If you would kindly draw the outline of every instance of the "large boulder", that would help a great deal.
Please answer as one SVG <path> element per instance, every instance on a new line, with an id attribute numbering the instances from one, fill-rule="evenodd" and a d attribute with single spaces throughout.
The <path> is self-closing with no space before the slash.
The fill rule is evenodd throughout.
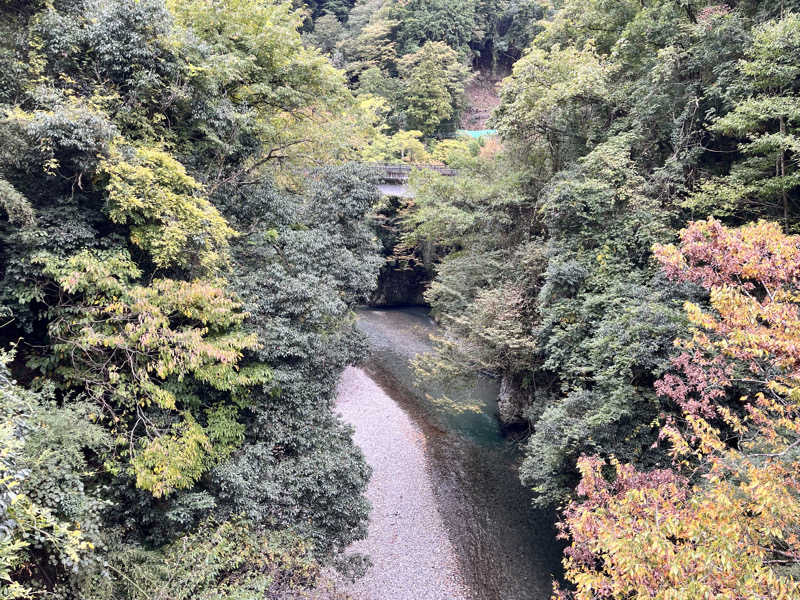
<path id="1" fill-rule="evenodd" d="M 498 417 L 501 423 L 505 426 L 510 426 L 519 425 L 525 422 L 525 411 L 530 402 L 529 395 L 522 388 L 520 379 L 509 372 L 502 376 L 498 398 Z"/>

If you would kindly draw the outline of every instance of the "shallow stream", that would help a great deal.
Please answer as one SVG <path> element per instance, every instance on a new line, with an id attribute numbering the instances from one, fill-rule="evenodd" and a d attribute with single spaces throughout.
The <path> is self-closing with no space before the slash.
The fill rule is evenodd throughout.
<path id="1" fill-rule="evenodd" d="M 518 482 L 517 467 L 521 454 L 520 442 L 504 435 L 496 418 L 497 381 L 484 377 L 477 377 L 467 385 L 448 389 L 418 380 L 410 363 L 415 355 L 432 350 L 430 335 L 436 332 L 436 325 L 423 308 L 363 309 L 358 311 L 358 326 L 367 336 L 372 351 L 365 370 L 417 423 L 424 433 L 435 498 L 449 537 L 458 558 L 463 577 L 476 600 L 546 600 L 550 595 L 552 577 L 560 572 L 561 547 L 555 538 L 554 513 L 532 509 L 530 493 Z"/>

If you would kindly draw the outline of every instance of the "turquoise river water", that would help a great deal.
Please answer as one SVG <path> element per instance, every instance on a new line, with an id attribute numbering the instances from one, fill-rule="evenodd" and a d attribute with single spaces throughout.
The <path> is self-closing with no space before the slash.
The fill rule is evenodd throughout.
<path id="1" fill-rule="evenodd" d="M 410 362 L 417 354 L 432 350 L 430 335 L 436 333 L 436 325 L 423 308 L 363 309 L 358 311 L 358 325 L 368 338 L 371 354 L 365 367 L 370 376 L 403 408 L 411 415 L 424 432 L 436 500 L 450 539 L 457 553 L 464 578 L 476 600 L 546 600 L 550 596 L 552 578 L 560 573 L 561 546 L 555 538 L 554 513 L 531 508 L 531 493 L 519 483 L 517 468 L 521 456 L 520 439 L 504 435 L 496 418 L 497 381 L 487 377 L 477 377 L 465 385 L 445 386 L 419 381 Z"/>

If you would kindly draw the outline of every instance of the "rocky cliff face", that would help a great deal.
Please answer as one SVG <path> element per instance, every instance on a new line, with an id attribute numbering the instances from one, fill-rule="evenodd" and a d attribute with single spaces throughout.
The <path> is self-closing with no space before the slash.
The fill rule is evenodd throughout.
<path id="1" fill-rule="evenodd" d="M 517 378 L 510 374 L 504 374 L 502 378 L 498 398 L 498 417 L 501 423 L 505 426 L 511 427 L 520 425 L 526 422 L 525 413 L 526 407 L 531 403 L 527 393 L 521 388 L 521 383 Z"/>
<path id="2" fill-rule="evenodd" d="M 370 301 L 370 306 L 383 307 L 419 305 L 426 304 L 423 295 L 432 277 L 430 269 L 426 267 L 422 256 L 418 256 L 415 250 L 403 247 L 400 232 L 399 221 L 409 199 L 401 197 L 386 196 L 376 215 L 378 237 L 383 247 L 383 255 L 387 259 L 380 271 L 378 286 Z"/>
<path id="3" fill-rule="evenodd" d="M 400 260 L 389 256 L 380 271 L 378 286 L 370 301 L 370 305 L 378 307 L 421 305 L 426 304 L 423 295 L 430 280 L 430 276 L 427 270 L 421 265 L 413 261 Z"/>

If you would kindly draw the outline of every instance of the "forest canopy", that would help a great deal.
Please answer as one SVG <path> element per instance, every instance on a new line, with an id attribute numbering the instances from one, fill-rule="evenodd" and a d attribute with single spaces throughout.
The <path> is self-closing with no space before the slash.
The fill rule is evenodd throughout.
<path id="1" fill-rule="evenodd" d="M 568 0 L 547 5 L 530 43 L 500 87 L 500 103 L 491 118 L 501 137 L 502 151 L 461 168 L 459 176 L 444 182 L 420 175 L 415 181 L 416 198 L 404 221 L 404 251 L 429 261 L 432 280 L 424 295 L 444 329 L 435 352 L 416 361 L 421 375 L 449 381 L 472 372 L 491 372 L 501 379 L 499 416 L 508 426 L 527 433 L 520 479 L 534 490 L 537 505 L 560 507 L 565 576 L 554 596 L 579 600 L 649 598 L 793 598 L 800 594 L 800 541 L 796 518 L 800 492 L 795 365 L 797 302 L 794 253 L 800 204 L 797 133 L 800 7 L 791 2 L 588 2 Z"/>
<path id="2" fill-rule="evenodd" d="M 360 363 L 367 351 L 352 309 L 369 301 L 389 262 L 409 271 L 441 329 L 433 351 L 414 360 L 418 374 L 452 385 L 477 372 L 499 380 L 498 419 L 523 443 L 518 474 L 539 507 L 558 511 L 565 552 L 552 597 L 560 600 L 737 598 L 794 599 L 800 595 L 800 19 L 798 0 L 312 0 L 4 0 L 0 13 L 0 598 L 152 599 L 289 598 L 313 589 L 324 596 L 330 566 L 356 576 L 367 563 L 346 549 L 367 532 L 369 466 L 333 407 L 336 384 L 345 366 Z M 381 198 L 373 162 L 450 165 L 454 177 L 411 168 L 409 198 Z M 484 111 L 483 137 L 463 137 L 469 116 Z"/>
<path id="3" fill-rule="evenodd" d="M 255 598 L 315 586 L 322 566 L 340 558 L 348 543 L 365 535 L 367 467 L 348 430 L 331 412 L 335 383 L 344 366 L 358 361 L 365 349 L 353 326 L 351 307 L 371 293 L 380 261 L 366 216 L 378 199 L 370 173 L 342 161 L 356 156 L 357 134 L 340 146 L 308 132 L 350 125 L 362 114 L 341 76 L 319 53 L 303 46 L 299 31 L 305 14 L 285 2 L 75 0 L 60 2 L 5 2 L 2 6 L 2 105 L 0 167 L 1 384 L 0 423 L 0 575 L 3 598 Z M 304 187 L 290 185 L 293 170 L 309 170 Z M 195 571 L 197 556 L 207 564 L 202 574 Z"/>

